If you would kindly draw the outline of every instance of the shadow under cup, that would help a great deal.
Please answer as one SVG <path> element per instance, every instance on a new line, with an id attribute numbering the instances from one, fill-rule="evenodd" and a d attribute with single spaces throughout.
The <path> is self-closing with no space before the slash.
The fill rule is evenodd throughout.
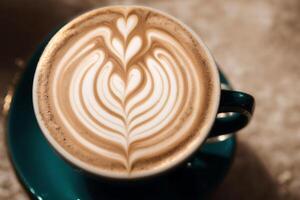
<path id="1" fill-rule="evenodd" d="M 190 158 L 174 169 L 156 177 L 149 181 L 144 180 L 131 184 L 118 183 L 119 181 L 106 180 L 93 175 L 90 176 L 80 169 L 73 167 L 54 151 L 39 129 L 32 107 L 32 82 L 33 76 L 37 63 L 46 43 L 46 41 L 34 54 L 25 71 L 16 90 L 12 103 L 8 120 L 8 135 L 7 139 L 10 155 L 16 172 L 19 179 L 30 196 L 34 199 L 71 199 L 142 199 L 177 199 L 192 199 L 206 197 L 210 194 L 223 179 L 227 172 L 233 160 L 237 140 L 233 137 L 223 140 L 223 136 L 218 138 L 218 142 L 213 143 L 209 142 L 202 145 Z M 222 87 L 229 85 L 222 73 L 220 72 Z"/>

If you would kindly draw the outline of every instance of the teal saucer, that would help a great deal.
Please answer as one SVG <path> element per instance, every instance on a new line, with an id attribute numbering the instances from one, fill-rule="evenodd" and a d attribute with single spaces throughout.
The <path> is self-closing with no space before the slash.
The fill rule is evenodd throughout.
<path id="1" fill-rule="evenodd" d="M 229 168 L 233 159 L 236 145 L 235 137 L 230 137 L 222 141 L 206 144 L 197 152 L 187 164 L 171 173 L 164 179 L 153 184 L 134 186 L 129 188 L 106 184 L 84 175 L 79 171 L 74 169 L 57 155 L 44 138 L 38 125 L 34 114 L 32 102 L 32 84 L 35 68 L 42 51 L 43 47 L 39 48 L 28 65 L 15 91 L 7 118 L 7 136 L 8 150 L 16 173 L 20 181 L 30 196 L 34 199 L 58 200 L 63 199 L 85 200 L 94 199 L 182 199 L 197 199 L 206 198 L 216 187 L 223 179 Z M 221 72 L 221 83 L 229 85 Z"/>

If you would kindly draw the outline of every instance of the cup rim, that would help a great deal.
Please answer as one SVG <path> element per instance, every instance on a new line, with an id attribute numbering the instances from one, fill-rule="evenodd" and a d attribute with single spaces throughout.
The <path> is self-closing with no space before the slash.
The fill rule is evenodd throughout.
<path id="1" fill-rule="evenodd" d="M 68 161 L 73 165 L 91 174 L 106 178 L 124 180 L 134 180 L 151 177 L 167 171 L 179 165 L 194 153 L 205 141 L 215 120 L 219 106 L 220 96 L 220 83 L 219 74 L 216 63 L 211 53 L 198 34 L 197 34 L 189 27 L 185 23 L 169 14 L 163 11 L 146 6 L 134 5 L 116 5 L 112 6 L 108 6 L 92 9 L 74 18 L 56 32 L 51 38 L 41 56 L 37 65 L 34 77 L 32 89 L 33 106 L 35 115 L 39 126 L 47 140 L 59 155 L 64 159 Z M 158 169 L 150 170 L 135 175 L 127 176 L 122 176 L 121 174 L 111 173 L 107 171 L 88 164 L 82 161 L 68 152 L 63 148 L 60 145 L 51 135 L 49 131 L 45 126 L 39 111 L 37 90 L 38 82 L 38 75 L 39 69 L 43 67 L 41 64 L 44 58 L 44 54 L 50 50 L 52 45 L 56 42 L 56 38 L 60 36 L 64 31 L 74 24 L 105 9 L 110 9 L 117 8 L 120 7 L 140 8 L 152 11 L 167 17 L 173 20 L 189 32 L 196 40 L 200 47 L 203 54 L 202 56 L 206 59 L 213 82 L 212 93 L 212 101 L 209 113 L 211 113 L 206 121 L 205 125 L 202 126 L 202 133 L 197 138 L 197 142 L 187 150 L 180 156 L 176 157 L 173 162 Z"/>

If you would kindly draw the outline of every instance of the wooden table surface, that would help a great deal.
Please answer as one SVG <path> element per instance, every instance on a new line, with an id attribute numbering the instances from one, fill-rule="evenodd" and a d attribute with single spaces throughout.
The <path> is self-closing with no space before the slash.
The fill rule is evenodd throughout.
<path id="1" fill-rule="evenodd" d="M 157 8 L 177 17 L 187 24 L 200 35 L 209 48 L 236 89 L 251 93 L 255 96 L 257 104 L 254 118 L 250 125 L 239 133 L 237 153 L 233 166 L 225 180 L 214 194 L 212 199 L 257 199 L 300 199 L 300 136 L 300 13 L 300 0 L 294 0 L 218 0 L 157 0 L 147 1 L 129 0 L 125 1 L 85 0 L 49 0 L 45 1 L 33 0 L 22 1 L 18 0 L 1 0 L 0 5 L 0 100 L 2 104 L 7 87 L 18 68 L 24 65 L 40 41 L 55 27 L 71 17 L 88 9 L 95 7 L 113 4 L 140 4 Z M 15 200 L 28 199 L 15 177 L 8 159 L 3 139 L 5 133 L 1 124 L 0 129 L 0 200 Z M 2 115 L 0 121 L 4 121 Z"/>

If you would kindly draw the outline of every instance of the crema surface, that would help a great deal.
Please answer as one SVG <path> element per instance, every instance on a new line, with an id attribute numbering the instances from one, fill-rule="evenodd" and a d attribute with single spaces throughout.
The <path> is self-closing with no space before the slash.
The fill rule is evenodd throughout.
<path id="1" fill-rule="evenodd" d="M 109 7 L 92 11 L 75 19 L 61 29 L 49 43 L 40 60 L 35 77 L 36 88 L 34 92 L 35 107 L 39 122 L 51 143 L 64 152 L 68 159 L 83 166 L 92 172 L 111 177 L 137 177 L 153 174 L 169 167 L 181 161 L 202 142 L 216 112 L 216 105 L 217 87 L 215 81 L 215 73 L 209 65 L 206 50 L 186 27 L 176 20 L 162 13 L 143 7 Z"/>

